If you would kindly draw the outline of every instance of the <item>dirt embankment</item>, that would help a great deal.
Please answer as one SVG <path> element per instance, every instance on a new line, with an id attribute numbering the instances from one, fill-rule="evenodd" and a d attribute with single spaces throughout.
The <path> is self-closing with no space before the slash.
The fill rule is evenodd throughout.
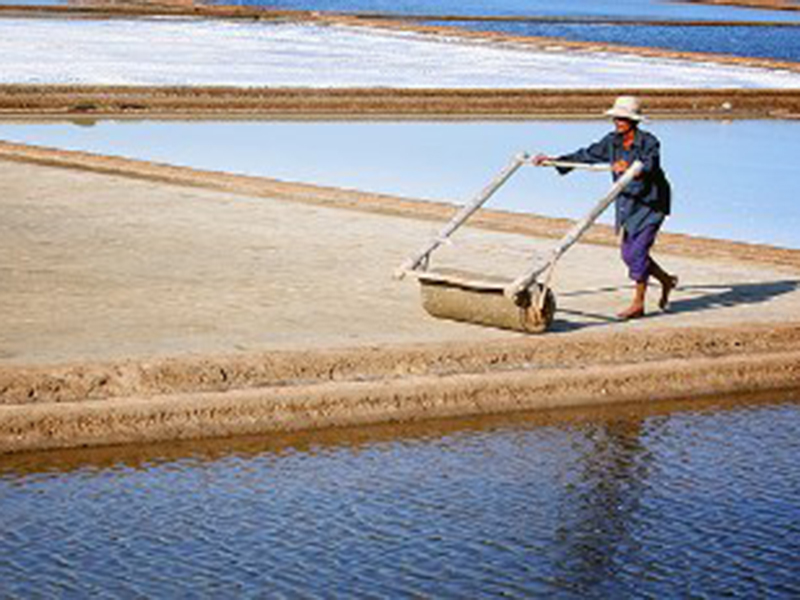
<path id="1" fill-rule="evenodd" d="M 625 89 L 575 90 L 392 89 L 376 88 L 321 89 L 194 87 L 25 85 L 0 85 L 0 116 L 73 117 L 77 118 L 110 117 L 150 118 L 189 117 L 230 118 L 260 116 L 264 117 L 327 118 L 398 118 L 403 116 L 449 118 L 490 116 L 494 118 L 532 117 L 550 118 L 595 117 L 603 112 L 616 96 L 632 92 L 642 97 L 650 116 L 656 118 L 791 118 L 800 115 L 800 90 L 721 89 L 717 90 L 686 89 L 674 90 Z"/>
<path id="2" fill-rule="evenodd" d="M 724 393 L 788 389 L 800 386 L 800 330 L 796 324 L 778 327 L 739 327 L 723 329 L 687 329 L 643 335 L 631 332 L 612 335 L 589 335 L 571 340 L 556 336 L 490 343 L 266 354 L 258 356 L 171 360 L 156 362 L 85 365 L 56 369 L 0 369 L 0 452 L 288 431 L 323 427 L 416 421 L 433 418 L 632 402 L 648 402 Z"/>
<path id="3" fill-rule="evenodd" d="M 370 382 L 397 380 L 411 376 L 443 378 L 460 374 L 485 374 L 523 370 L 582 369 L 591 366 L 651 365 L 664 359 L 698 361 L 743 358 L 800 352 L 800 323 L 791 323 L 778 326 L 743 326 L 712 328 L 683 328 L 669 331 L 596 333 L 574 337 L 554 335 L 475 343 L 455 342 L 387 347 L 265 352 L 251 355 L 191 357 L 39 367 L 0 367 L 0 406 L 88 402 L 128 397 L 151 398 L 163 395 L 298 386 L 351 381 Z M 794 372 L 800 376 L 800 362 Z"/>
<path id="4" fill-rule="evenodd" d="M 172 16 L 177 17 L 196 17 L 226 19 L 252 19 L 279 20 L 285 19 L 298 20 L 313 18 L 314 13 L 310 11 L 276 9 L 231 5 L 219 5 L 177 1 L 141 2 L 124 0 L 119 2 L 72 2 L 68 4 L 46 5 L 5 4 L 0 7 L 0 17 L 13 17 L 22 16 L 28 18 L 34 17 L 53 18 L 123 18 Z"/>

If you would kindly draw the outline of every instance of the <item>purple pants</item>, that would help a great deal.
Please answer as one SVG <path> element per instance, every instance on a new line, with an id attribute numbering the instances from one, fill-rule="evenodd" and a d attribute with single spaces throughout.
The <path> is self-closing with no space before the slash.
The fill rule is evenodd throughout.
<path id="1" fill-rule="evenodd" d="M 660 225 L 648 225 L 638 232 L 632 235 L 628 234 L 625 230 L 622 240 L 621 251 L 623 260 L 628 267 L 630 279 L 638 283 L 646 282 L 650 272 L 652 260 L 650 256 L 650 250 L 656 238 Z"/>

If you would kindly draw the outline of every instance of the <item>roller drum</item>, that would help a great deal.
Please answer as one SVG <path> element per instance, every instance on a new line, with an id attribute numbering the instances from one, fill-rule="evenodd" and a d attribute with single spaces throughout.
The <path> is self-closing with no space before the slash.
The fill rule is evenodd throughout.
<path id="1" fill-rule="evenodd" d="M 552 324 L 556 308 L 555 296 L 552 290 L 536 282 L 530 289 L 523 292 L 513 301 L 504 295 L 501 289 L 476 289 L 439 282 L 421 281 L 421 289 L 423 306 L 428 313 L 435 317 L 530 333 L 542 333 Z M 540 297 L 544 293 L 544 303 Z"/>

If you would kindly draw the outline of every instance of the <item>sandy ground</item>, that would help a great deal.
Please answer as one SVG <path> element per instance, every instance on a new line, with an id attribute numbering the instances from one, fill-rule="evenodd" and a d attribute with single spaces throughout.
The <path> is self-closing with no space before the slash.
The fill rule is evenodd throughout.
<path id="1" fill-rule="evenodd" d="M 0 168 L 11 188 L 20 191 L 3 197 L 3 256 L 7 258 L 0 310 L 3 314 L 1 351 L 5 361 L 18 363 L 67 361 L 186 352 L 231 352 L 257 349 L 435 340 L 466 334 L 463 326 L 427 321 L 417 305 L 415 285 L 391 280 L 392 268 L 432 231 L 429 224 L 300 205 L 77 172 L 5 163 Z M 480 337 L 497 337 L 496 332 L 478 331 Z"/>
<path id="2" fill-rule="evenodd" d="M 31 165 L 1 162 L 0 171 L 6 191 L 2 199 L 2 264 L 0 359 L 7 364 L 54 363 L 182 353 L 224 353 L 284 348 L 317 347 L 497 338 L 507 333 L 427 318 L 419 306 L 417 285 L 411 281 L 397 282 L 390 277 L 394 269 L 436 231 L 437 224 L 405 218 L 388 217 Z M 661 314 L 651 305 L 652 317 L 635 323 L 617 323 L 613 315 L 630 298 L 630 286 L 615 248 L 578 246 L 561 261 L 554 280 L 560 309 L 555 331 L 638 328 L 787 321 L 800 313 L 800 273 L 744 263 L 700 261 L 682 257 L 665 257 L 664 265 L 682 277 L 670 314 Z M 471 229 L 435 255 L 437 264 L 511 276 L 522 271 L 532 256 L 545 256 L 553 241 Z"/>
<path id="3" fill-rule="evenodd" d="M 536 337 L 430 318 L 421 310 L 416 282 L 392 280 L 393 269 L 437 230 L 441 223 L 414 218 L 414 204 L 399 206 L 397 215 L 343 209 L 307 201 L 297 202 L 100 173 L 0 160 L 3 185 L 0 249 L 0 451 L 202 437 L 579 405 L 791 387 L 800 384 L 800 270 L 795 252 L 774 251 L 780 260 L 749 261 L 757 246 L 738 254 L 723 242 L 696 242 L 726 249 L 717 260 L 662 253 L 664 266 L 682 277 L 669 314 L 658 312 L 651 297 L 649 318 L 621 324 L 613 316 L 632 294 L 615 247 L 579 244 L 562 261 L 553 280 L 560 309 L 552 332 Z M 511 276 L 554 244 L 550 239 L 470 227 L 436 257 L 437 264 Z"/>

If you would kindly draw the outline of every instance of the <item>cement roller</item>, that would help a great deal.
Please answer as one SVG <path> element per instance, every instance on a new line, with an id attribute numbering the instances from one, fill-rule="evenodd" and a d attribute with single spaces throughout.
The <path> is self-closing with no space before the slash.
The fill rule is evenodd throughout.
<path id="1" fill-rule="evenodd" d="M 474 200 L 460 209 L 447 225 L 419 252 L 407 259 L 394 273 L 398 279 L 410 274 L 420 282 L 423 306 L 429 314 L 435 317 L 531 333 L 539 333 L 547 330 L 553 322 L 556 310 L 555 295 L 549 286 L 549 281 L 558 260 L 585 232 L 633 179 L 641 173 L 642 163 L 636 160 L 583 219 L 577 222 L 558 243 L 546 261 L 536 264 L 515 279 L 511 280 L 492 275 L 472 273 L 448 268 L 430 269 L 430 255 L 462 225 L 524 164 L 532 164 L 529 154 L 522 153 L 516 156 Z M 556 161 L 546 161 L 543 166 L 610 171 L 610 166 Z M 536 279 L 545 274 L 544 284 Z"/>

